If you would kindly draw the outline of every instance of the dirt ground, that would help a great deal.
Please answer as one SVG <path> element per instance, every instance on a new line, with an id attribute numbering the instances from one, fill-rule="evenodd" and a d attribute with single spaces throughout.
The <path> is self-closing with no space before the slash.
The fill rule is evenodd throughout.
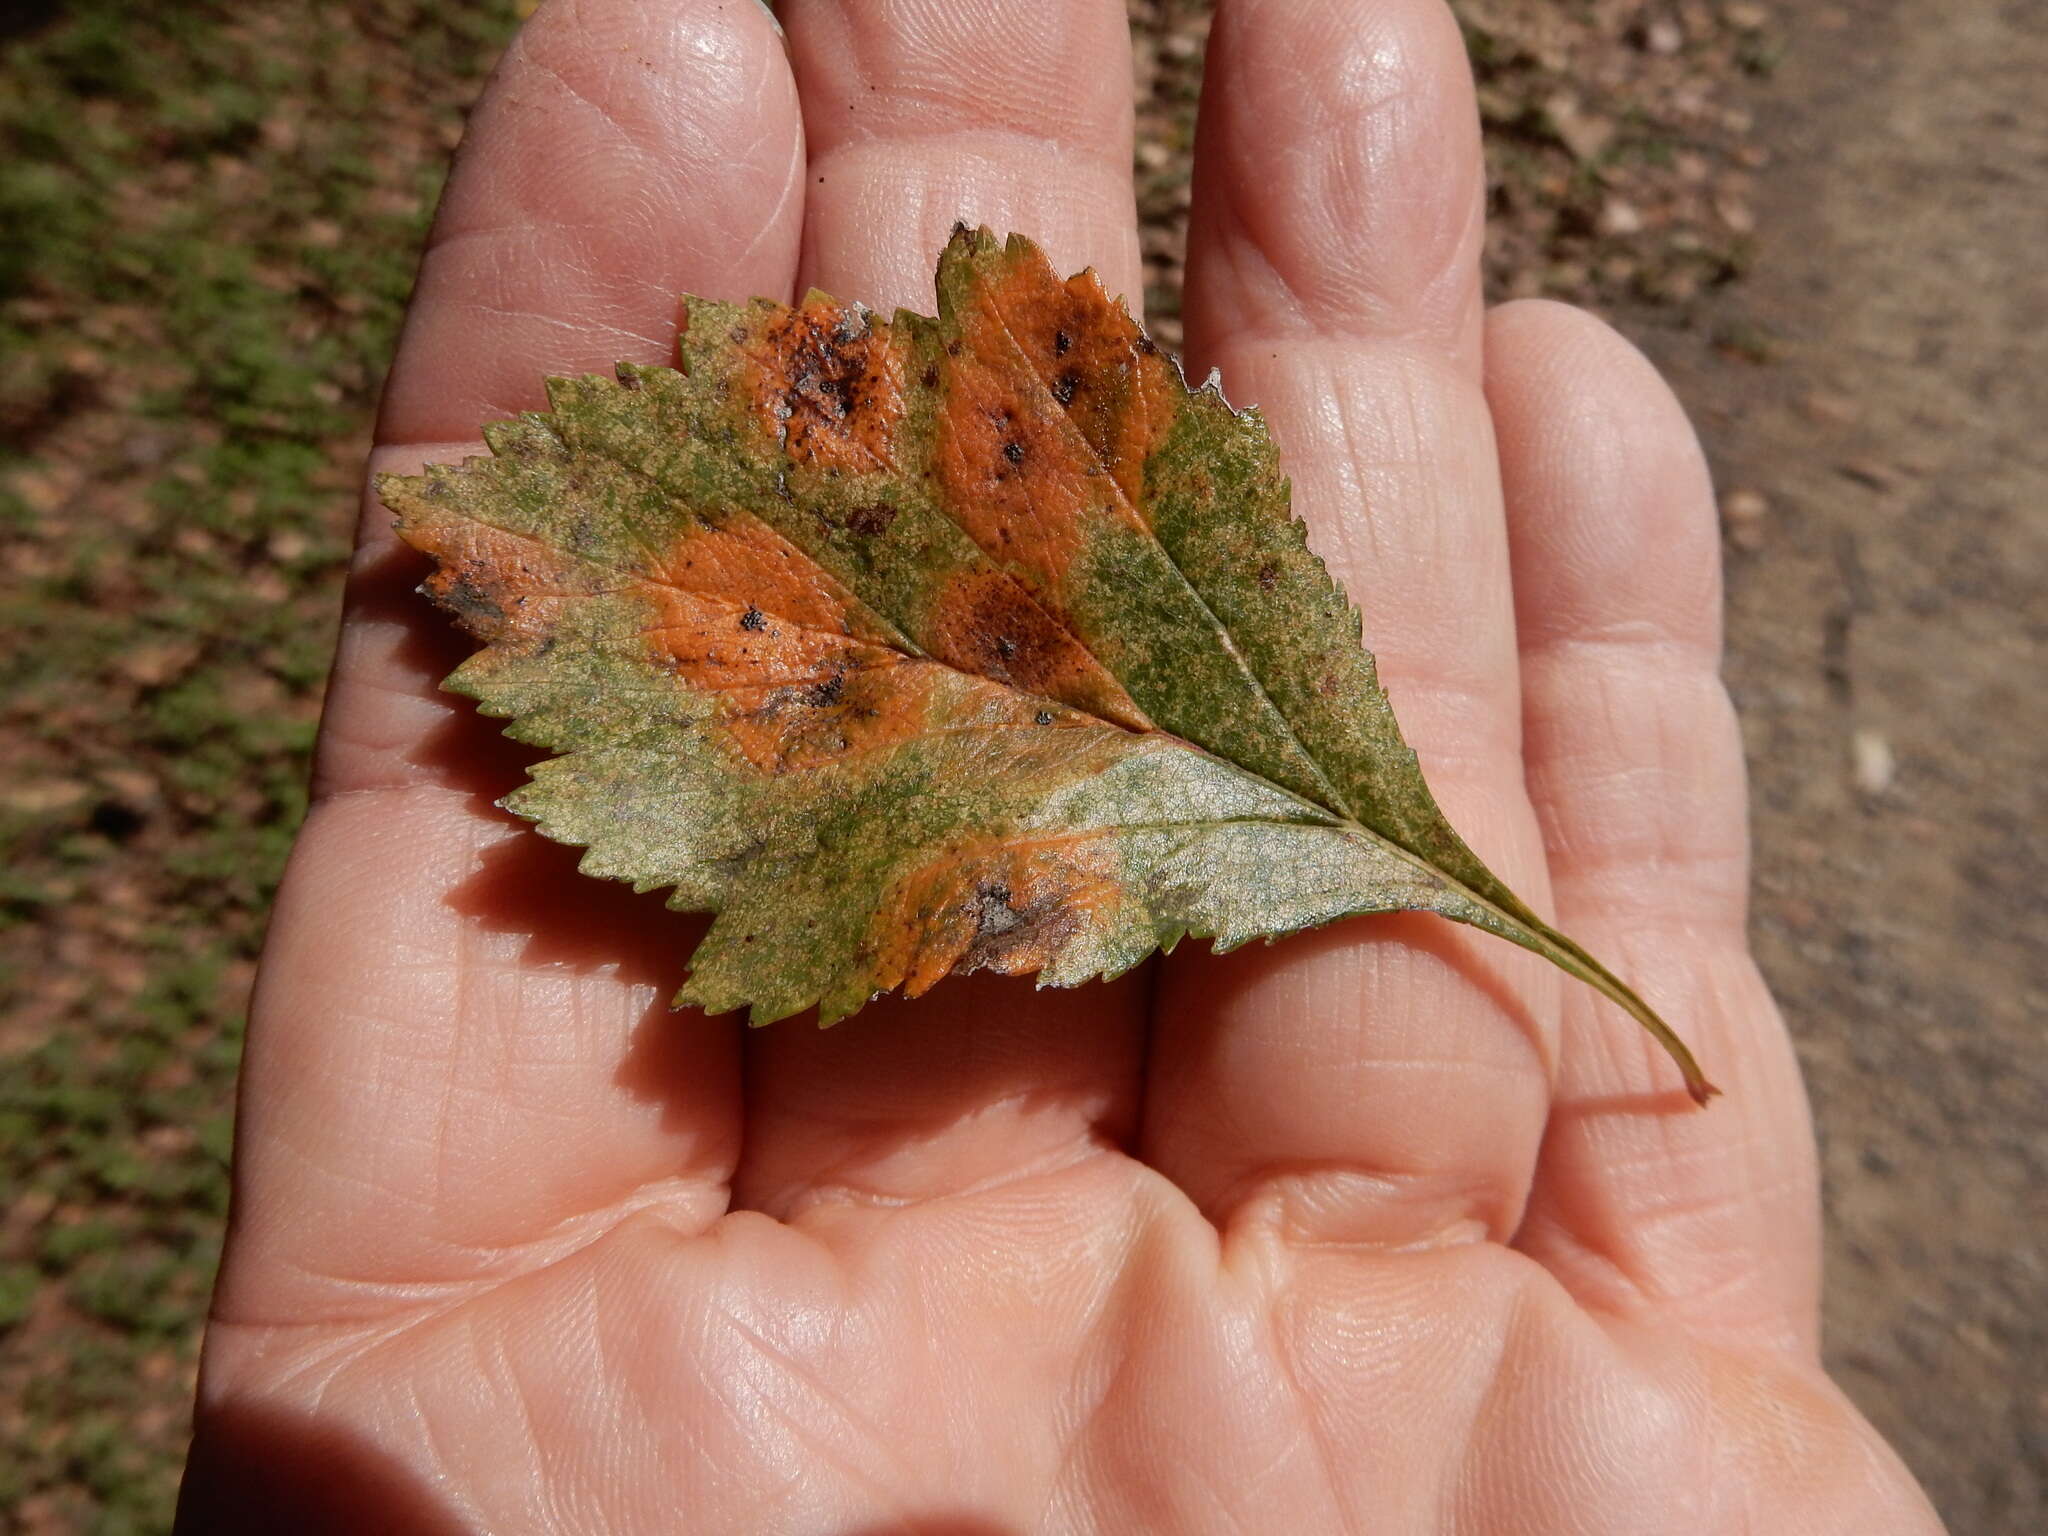
<path id="1" fill-rule="evenodd" d="M 1654 313 L 1619 317 L 1665 365 L 1702 425 L 1730 513 L 1729 676 L 1748 736 L 1757 841 L 1754 928 L 1763 964 L 1791 1019 L 1818 1111 L 1827 1181 L 1828 1357 L 1839 1379 L 1907 1457 L 1958 1534 L 2048 1530 L 2048 1065 L 2040 1049 L 2048 992 L 2043 830 L 2048 818 L 2048 724 L 2040 685 L 2048 653 L 2048 282 L 2038 220 L 2048 201 L 2048 119 L 2040 111 L 2048 28 L 2026 0 L 1863 0 L 1792 15 L 1782 69 L 1756 99 L 1772 162 L 1757 184 L 1758 247 L 1749 274 L 1722 301 L 1717 332 L 1757 338 L 1753 364 Z"/>

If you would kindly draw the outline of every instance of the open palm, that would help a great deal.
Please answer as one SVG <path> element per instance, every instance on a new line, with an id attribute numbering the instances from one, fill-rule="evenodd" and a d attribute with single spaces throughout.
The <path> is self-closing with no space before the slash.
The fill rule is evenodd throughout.
<path id="1" fill-rule="evenodd" d="M 1746 851 L 1739 744 L 1718 676 L 1716 521 L 1697 443 L 1653 371 L 1597 321 L 1555 305 L 1481 306 L 1481 161 L 1461 39 L 1441 0 L 1225 0 L 1209 60 L 1186 302 L 1191 366 L 1266 413 L 1319 548 L 1361 601 L 1383 676 L 1453 822 L 1505 879 L 1663 1005 L 1729 1094 L 1703 1114 L 1627 1017 L 1507 946 L 1429 918 L 1371 919 L 1222 958 L 1187 951 L 1117 983 L 1061 992 L 972 977 L 824 1033 L 667 1012 L 691 936 L 657 899 L 598 885 L 492 805 L 522 768 L 490 724 L 436 690 L 453 642 L 374 502 L 367 510 L 309 817 L 280 897 L 250 1032 L 231 1237 L 207 1343 L 198 1440 L 181 1518 L 190 1531 L 791 1532 L 1927 1532 L 1936 1523 L 1909 1479 L 1817 1364 L 1817 1209 L 1810 1126 L 1789 1044 L 1743 944 Z M 956 218 L 1032 234 L 1063 271 L 1094 264 L 1112 291 L 1139 293 L 1124 0 L 809 0 L 783 5 L 788 48 L 751 0 L 556 0 L 533 19 L 480 105 L 442 210 L 384 407 L 379 470 L 478 453 L 478 424 L 538 404 L 541 376 L 670 358 L 678 293 L 786 298 L 805 289 L 929 310 L 932 261 Z"/>

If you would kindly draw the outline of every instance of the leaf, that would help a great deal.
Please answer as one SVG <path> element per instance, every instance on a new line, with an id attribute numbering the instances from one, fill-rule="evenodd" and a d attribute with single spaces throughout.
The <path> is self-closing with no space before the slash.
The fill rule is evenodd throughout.
<path id="1" fill-rule="evenodd" d="M 1065 985 L 1117 974 L 1191 934 L 1227 948 L 1361 913 L 1423 909 L 1483 928 L 1543 955 L 1625 1007 L 1667 1048 L 1699 1101 L 1713 1092 L 1682 1043 L 1636 994 L 1507 890 L 1448 825 L 1400 734 L 1351 605 L 1307 543 L 1261 419 L 1229 408 L 1212 382 L 1195 392 L 1089 272 L 1061 282 L 1032 243 L 959 228 L 939 261 L 939 317 L 878 316 L 815 292 L 796 307 L 686 300 L 678 369 L 622 366 L 617 377 L 550 380 L 551 410 L 485 428 L 491 456 L 379 482 L 404 538 L 439 563 L 425 588 L 485 645 L 447 681 L 552 756 L 505 803 L 553 838 L 585 847 L 584 872 L 671 891 L 671 907 L 716 913 L 677 1002 L 769 1022 L 814 1006 L 829 1024 L 891 989 L 918 996 L 949 972 L 988 969 Z"/>

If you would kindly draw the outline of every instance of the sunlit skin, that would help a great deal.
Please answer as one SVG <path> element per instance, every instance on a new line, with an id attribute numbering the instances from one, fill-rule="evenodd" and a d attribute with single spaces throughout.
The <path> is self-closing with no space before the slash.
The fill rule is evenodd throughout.
<path id="1" fill-rule="evenodd" d="M 368 501 L 308 817 L 279 898 L 250 1024 L 229 1243 L 205 1349 L 197 1452 L 183 1516 L 189 1531 L 947 1533 L 1102 1532 L 1927 1533 L 1940 1527 L 1900 1463 L 1822 1372 L 1817 1355 L 1818 1208 L 1811 1125 L 1788 1038 L 1745 947 L 1746 838 L 1740 742 L 1717 672 L 1720 602 L 1715 508 L 1695 435 L 1653 370 L 1600 322 L 1551 303 L 1481 306 L 1477 114 L 1457 28 L 1439 0 L 1240 0 L 1220 6 L 1203 107 L 1186 303 L 1189 364 L 1268 416 L 1317 544 L 1360 600 L 1389 691 L 1453 821 L 1502 877 L 1640 988 L 1687 1036 L 1726 1097 L 1695 1110 L 1668 1060 L 1621 1012 L 1504 944 L 1430 918 L 1370 919 L 1217 959 L 1196 946 L 1114 984 L 1040 993 L 1018 978 L 958 978 L 824 1032 L 667 1012 L 695 931 L 659 902 L 576 876 L 573 857 L 493 809 L 523 761 L 438 682 L 463 647 L 413 587 L 426 570 Z M 930 312 L 933 261 L 956 218 L 1032 234 L 1062 272 L 1093 264 L 1113 292 L 1140 293 L 1123 0 L 790 0 L 786 44 L 753 0 L 556 0 L 537 12 L 478 107 L 443 205 L 384 406 L 373 468 L 406 471 L 480 451 L 478 423 L 541 404 L 541 376 L 672 357 L 677 294 L 793 299 L 807 288 Z"/>

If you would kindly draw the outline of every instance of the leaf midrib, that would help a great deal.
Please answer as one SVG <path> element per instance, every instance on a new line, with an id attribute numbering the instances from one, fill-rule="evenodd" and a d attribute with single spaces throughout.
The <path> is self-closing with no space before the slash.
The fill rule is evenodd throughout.
<path id="1" fill-rule="evenodd" d="M 1147 538 L 1151 540 L 1221 642 L 1223 648 L 1304 761 L 1330 798 L 1321 808 L 1356 825 L 1356 813 L 1335 786 L 1319 760 L 1301 739 L 1292 720 L 1281 710 L 1229 630 L 1123 490 L 1112 469 L 1080 429 L 1069 408 L 1058 401 L 1046 379 L 1037 371 L 992 286 L 986 288 L 987 302 L 1005 338 L 1023 365 L 1024 372 L 1053 404 L 1070 438 L 1078 443 L 1112 486 L 1115 498 Z"/>

